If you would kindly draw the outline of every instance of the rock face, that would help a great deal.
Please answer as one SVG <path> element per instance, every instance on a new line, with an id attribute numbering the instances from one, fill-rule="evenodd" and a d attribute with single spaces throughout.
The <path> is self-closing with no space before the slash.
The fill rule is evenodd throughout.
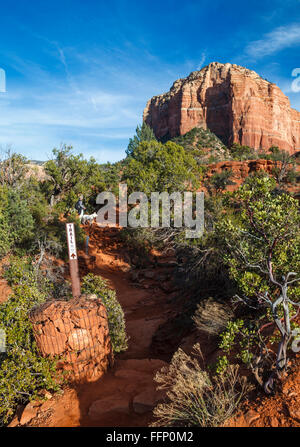
<path id="1" fill-rule="evenodd" d="M 231 178 L 232 184 L 227 185 L 226 190 L 233 191 L 237 189 L 245 180 L 249 175 L 263 171 L 270 175 L 272 175 L 274 168 L 278 168 L 279 164 L 271 160 L 257 159 L 259 160 L 233 161 L 223 161 L 215 163 L 208 165 L 207 171 L 205 175 L 205 179 L 209 179 L 213 174 L 217 173 L 221 173 L 223 171 L 232 171 L 232 176 Z M 289 184 L 288 190 L 295 193 L 298 191 L 297 183 L 294 186 Z M 298 177 L 300 176 L 300 165 L 298 164 L 294 167 Z M 201 188 L 205 191 L 207 188 Z"/>
<path id="2" fill-rule="evenodd" d="M 185 134 L 193 128 L 198 127 L 208 128 L 220 138 L 225 145 L 230 146 L 234 143 L 238 143 L 258 149 L 268 149 L 272 144 L 293 153 L 300 148 L 300 112 L 291 108 L 289 100 L 276 85 L 263 79 L 253 71 L 233 64 L 222 64 L 215 62 L 200 70 L 193 72 L 186 78 L 175 81 L 169 92 L 152 98 L 148 102 L 144 111 L 143 120 L 152 127 L 157 138 L 162 140 Z"/>
<path id="3" fill-rule="evenodd" d="M 223 171 L 232 171 L 232 185 L 228 185 L 225 190 L 233 191 L 237 189 L 245 180 L 250 174 L 259 172 L 260 171 L 264 171 L 270 175 L 276 164 L 271 160 L 264 160 L 260 159 L 258 160 L 236 161 L 227 161 L 219 162 L 208 165 L 208 169 L 206 174 L 206 178 L 209 179 L 212 175 L 216 173 L 220 173 Z"/>
<path id="4" fill-rule="evenodd" d="M 108 367 L 113 361 L 113 355 L 109 332 L 106 310 L 100 299 L 95 300 L 94 295 L 87 295 L 80 298 L 67 301 L 51 301 L 46 303 L 31 313 L 30 317 L 33 327 L 35 338 L 38 346 L 41 352 L 44 356 L 59 356 L 58 368 L 71 372 L 71 380 L 81 380 L 94 381 L 101 377 Z"/>

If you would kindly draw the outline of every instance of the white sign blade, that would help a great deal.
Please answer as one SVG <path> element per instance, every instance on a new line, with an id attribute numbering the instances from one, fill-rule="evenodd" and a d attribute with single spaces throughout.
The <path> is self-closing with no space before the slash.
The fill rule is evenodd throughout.
<path id="1" fill-rule="evenodd" d="M 67 235 L 69 254 L 69 259 L 72 260 L 76 260 L 77 258 L 77 251 L 76 247 L 75 230 L 74 225 L 73 223 L 70 223 L 66 224 L 67 231 Z"/>

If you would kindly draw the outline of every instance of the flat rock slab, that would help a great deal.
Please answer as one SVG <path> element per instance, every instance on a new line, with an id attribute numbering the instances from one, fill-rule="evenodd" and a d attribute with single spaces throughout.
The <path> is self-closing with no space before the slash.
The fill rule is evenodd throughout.
<path id="1" fill-rule="evenodd" d="M 119 370 L 124 369 L 128 369 L 141 372 L 152 373 L 160 369 L 165 366 L 168 366 L 168 364 L 162 360 L 158 359 L 128 359 L 126 360 L 117 360 L 116 363 L 116 369 Z"/>
<path id="2" fill-rule="evenodd" d="M 129 401 L 125 398 L 117 397 L 113 399 L 98 400 L 93 402 L 89 409 L 88 415 L 91 420 L 96 421 L 100 418 L 106 413 L 112 412 L 118 412 L 122 413 L 129 414 Z"/>
<path id="3" fill-rule="evenodd" d="M 145 355 L 145 350 L 146 352 L 151 344 L 152 339 L 157 330 L 160 325 L 166 321 L 163 318 L 155 320 L 147 321 L 143 318 L 141 319 L 131 320 L 127 321 L 126 327 L 127 329 L 127 333 L 130 337 L 131 343 L 130 352 L 130 356 L 138 358 Z"/>
<path id="4" fill-rule="evenodd" d="M 120 378 L 126 380 L 138 382 L 139 381 L 146 380 L 144 379 L 149 380 L 149 374 L 145 373 L 145 372 L 128 369 L 122 369 L 115 372 L 115 377 Z"/>
<path id="5" fill-rule="evenodd" d="M 135 396 L 133 400 L 133 408 L 135 412 L 139 414 L 143 414 L 153 410 L 153 409 L 159 402 L 163 400 L 165 393 L 155 390 L 155 388 L 150 388 Z"/>

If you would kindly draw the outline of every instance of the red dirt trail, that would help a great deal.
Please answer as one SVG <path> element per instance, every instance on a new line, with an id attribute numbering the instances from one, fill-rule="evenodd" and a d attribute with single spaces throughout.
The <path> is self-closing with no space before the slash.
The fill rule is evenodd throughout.
<path id="1" fill-rule="evenodd" d="M 107 426 L 147 426 L 152 417 L 151 404 L 155 402 L 162 397 L 161 392 L 155 391 L 155 384 L 153 380 L 156 371 L 166 364 L 163 360 L 151 357 L 150 347 L 152 338 L 160 324 L 171 318 L 174 311 L 173 305 L 167 302 L 167 295 L 158 287 L 146 289 L 132 284 L 129 273 L 130 267 L 128 263 L 129 257 L 119 240 L 119 230 L 115 228 L 97 228 L 94 224 L 89 244 L 89 257 L 81 252 L 80 272 L 82 276 L 90 272 L 99 275 L 108 280 L 111 287 L 116 290 L 117 297 L 125 313 L 127 334 L 129 338 L 127 351 L 116 355 L 115 366 L 96 382 L 66 387 L 61 395 L 56 395 L 47 401 L 32 409 L 34 418 L 26 425 L 44 427 Z M 145 407 L 137 413 L 132 406 L 135 396 L 139 397 L 138 401 L 144 403 Z M 15 426 L 19 424 L 18 415 L 10 425 Z"/>

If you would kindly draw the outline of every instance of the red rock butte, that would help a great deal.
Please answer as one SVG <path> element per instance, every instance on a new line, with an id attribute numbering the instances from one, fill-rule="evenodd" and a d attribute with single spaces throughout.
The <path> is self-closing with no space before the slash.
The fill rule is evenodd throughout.
<path id="1" fill-rule="evenodd" d="M 146 123 L 151 126 L 157 138 L 162 140 L 184 134 L 196 126 L 210 129 L 229 147 L 234 143 L 238 143 L 252 147 L 258 150 L 267 149 L 273 145 L 293 153 L 300 150 L 300 112 L 291 108 L 289 99 L 283 93 L 278 86 L 262 78 L 253 71 L 234 64 L 213 62 L 199 71 L 194 71 L 186 78 L 175 81 L 169 92 L 156 96 L 149 100 L 144 111 L 143 118 Z"/>

